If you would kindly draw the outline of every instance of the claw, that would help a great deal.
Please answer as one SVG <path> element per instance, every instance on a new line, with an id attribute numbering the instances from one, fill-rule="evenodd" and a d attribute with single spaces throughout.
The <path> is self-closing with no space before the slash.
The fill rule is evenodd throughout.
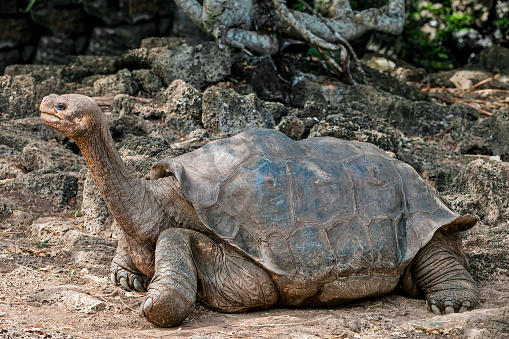
<path id="1" fill-rule="evenodd" d="M 145 289 L 141 283 L 139 278 L 135 278 L 133 284 L 133 286 L 136 291 L 143 292 L 145 291 Z"/>
<path id="2" fill-rule="evenodd" d="M 146 315 L 146 313 L 150 312 L 151 309 L 153 305 L 153 301 L 152 298 L 148 297 L 140 306 L 139 311 L 139 316 L 141 317 L 145 317 Z"/>
<path id="3" fill-rule="evenodd" d="M 446 306 L 445 309 L 445 314 L 448 314 L 455 313 L 455 311 L 453 307 L 451 306 Z"/>
<path id="4" fill-rule="evenodd" d="M 122 288 L 128 291 L 131 291 L 131 289 L 128 284 L 126 278 L 122 276 L 122 278 L 121 276 L 119 280 L 121 287 L 122 285 Z"/>
<path id="5" fill-rule="evenodd" d="M 462 305 L 458 311 L 458 313 L 461 313 L 467 311 L 471 306 L 471 305 L 470 301 L 464 301 L 462 304 Z"/>
<path id="6" fill-rule="evenodd" d="M 439 315 L 441 315 L 442 314 L 438 306 L 434 304 L 431 305 L 431 310 L 432 310 L 434 314 Z"/>
<path id="7" fill-rule="evenodd" d="M 116 273 L 115 272 L 111 272 L 110 277 L 111 281 L 116 285 L 118 285 L 119 284 L 116 277 Z"/>

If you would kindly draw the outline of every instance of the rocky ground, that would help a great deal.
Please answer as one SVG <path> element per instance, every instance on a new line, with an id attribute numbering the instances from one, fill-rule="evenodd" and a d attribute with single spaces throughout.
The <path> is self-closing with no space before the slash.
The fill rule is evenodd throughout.
<path id="1" fill-rule="evenodd" d="M 358 85 L 348 86 L 336 80 L 321 61 L 299 54 L 284 54 L 274 58 L 250 56 L 219 50 L 213 42 L 191 47 L 178 38 L 144 39 L 141 47 L 116 57 L 80 56 L 65 66 L 15 65 L 7 67 L 0 81 L 0 330 L 4 338 L 139 338 L 237 338 L 241 337 L 322 338 L 456 338 L 509 338 L 509 142 L 509 50 L 495 47 L 484 51 L 478 62 L 463 69 L 429 74 L 420 69 L 375 55 L 366 57 L 362 72 L 354 66 L 353 75 Z M 109 263 L 115 251 L 117 228 L 102 201 L 74 142 L 45 126 L 39 118 L 38 106 L 43 96 L 50 93 L 81 93 L 94 97 L 109 118 L 112 134 L 126 165 L 140 177 L 146 177 L 152 163 L 162 158 L 176 156 L 197 148 L 212 140 L 228 136 L 252 127 L 275 128 L 295 139 L 327 135 L 351 140 L 372 142 L 390 154 L 412 165 L 455 211 L 479 215 L 480 223 L 464 235 L 465 249 L 481 291 L 481 302 L 475 310 L 461 314 L 435 316 L 427 310 L 423 300 L 405 298 L 396 294 L 332 309 L 293 309 L 277 308 L 245 314 L 224 314 L 213 312 L 198 304 L 193 314 L 178 328 L 158 329 L 136 315 L 142 294 L 125 291 L 109 282 Z"/>

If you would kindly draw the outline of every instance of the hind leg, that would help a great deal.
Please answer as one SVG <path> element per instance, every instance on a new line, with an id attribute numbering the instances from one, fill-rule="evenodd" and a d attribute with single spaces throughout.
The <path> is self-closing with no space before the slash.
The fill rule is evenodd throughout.
<path id="1" fill-rule="evenodd" d="M 274 283 L 268 274 L 258 266 L 233 250 L 226 249 L 201 233 L 184 229 L 167 229 L 161 233 L 156 245 L 155 258 L 155 273 L 148 288 L 148 292 L 140 307 L 140 315 L 145 317 L 149 321 L 160 326 L 175 326 L 181 323 L 192 311 L 197 297 L 212 309 L 224 312 L 237 312 L 269 307 L 278 301 L 279 295 Z"/>
<path id="2" fill-rule="evenodd" d="M 462 250 L 460 232 L 450 233 L 438 230 L 430 242 L 420 250 L 403 276 L 402 281 L 403 288 L 407 293 L 415 295 L 422 291 L 426 298 L 428 307 L 436 314 L 442 314 L 466 311 L 476 306 L 479 301 L 479 291 L 474 280 L 467 269 L 468 265 Z"/>

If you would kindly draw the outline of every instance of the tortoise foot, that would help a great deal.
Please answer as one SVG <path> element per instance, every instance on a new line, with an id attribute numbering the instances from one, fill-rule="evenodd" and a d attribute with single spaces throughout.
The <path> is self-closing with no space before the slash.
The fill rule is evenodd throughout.
<path id="1" fill-rule="evenodd" d="M 157 326 L 168 327 L 176 326 L 182 323 L 192 311 L 194 307 L 194 300 L 186 297 L 185 293 L 181 293 L 181 291 L 171 290 L 170 285 L 157 282 L 149 285 L 148 291 L 139 308 L 139 316 L 145 318 L 150 322 Z"/>
<path id="2" fill-rule="evenodd" d="M 150 281 L 150 279 L 144 275 L 130 271 L 113 262 L 111 266 L 111 279 L 113 283 L 118 286 L 119 285 L 125 290 L 130 291 L 134 290 L 136 291 L 143 292 L 147 291 L 147 287 Z"/>
<path id="3" fill-rule="evenodd" d="M 473 291 L 450 290 L 446 290 L 429 294 L 427 297 L 427 305 L 430 310 L 437 315 L 464 312 L 473 308 L 478 302 L 479 298 L 478 294 Z"/>

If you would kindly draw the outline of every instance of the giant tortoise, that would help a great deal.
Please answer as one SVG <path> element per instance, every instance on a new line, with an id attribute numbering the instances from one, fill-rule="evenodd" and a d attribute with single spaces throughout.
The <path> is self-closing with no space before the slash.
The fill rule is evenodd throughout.
<path id="1" fill-rule="evenodd" d="M 471 275 L 462 249 L 460 232 L 475 225 L 477 218 L 470 216 L 460 216 L 448 209 L 434 192 L 410 166 L 387 155 L 374 145 L 325 137 L 294 141 L 278 131 L 263 129 L 250 130 L 228 138 L 211 142 L 199 149 L 175 158 L 162 159 L 152 167 L 151 180 L 143 180 L 129 173 L 116 150 L 105 119 L 99 107 L 90 97 L 73 94 L 59 96 L 52 94 L 43 99 L 40 107 L 42 121 L 75 140 L 108 207 L 123 231 L 112 265 L 112 280 L 124 288 L 147 292 L 138 312 L 151 322 L 161 326 L 174 326 L 181 323 L 191 312 L 197 299 L 215 311 L 240 312 L 278 305 L 297 306 L 334 306 L 365 298 L 379 297 L 399 290 L 407 295 L 425 297 L 429 308 L 436 314 L 461 312 L 474 307 L 479 302 L 479 292 Z"/>

